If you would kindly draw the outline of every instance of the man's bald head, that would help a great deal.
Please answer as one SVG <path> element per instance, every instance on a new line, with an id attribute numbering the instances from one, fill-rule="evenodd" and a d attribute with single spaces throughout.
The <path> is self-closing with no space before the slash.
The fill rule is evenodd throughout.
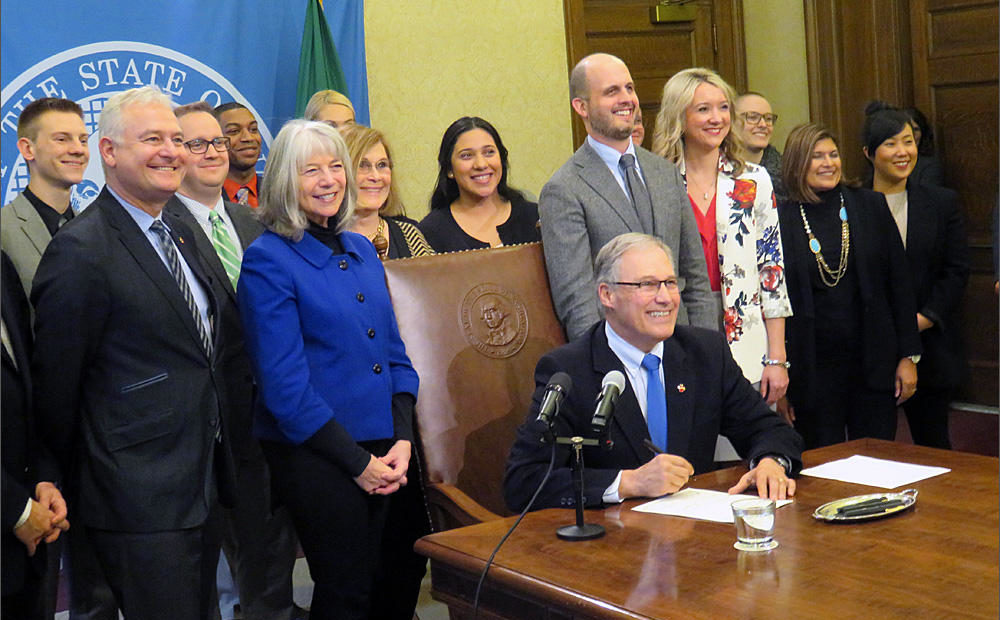
<path id="1" fill-rule="evenodd" d="M 613 64 L 625 66 L 625 63 L 617 57 L 606 53 L 594 53 L 585 57 L 578 62 L 571 72 L 570 79 L 570 91 L 571 99 L 578 99 L 589 100 L 589 82 L 588 75 L 591 68 Z"/>

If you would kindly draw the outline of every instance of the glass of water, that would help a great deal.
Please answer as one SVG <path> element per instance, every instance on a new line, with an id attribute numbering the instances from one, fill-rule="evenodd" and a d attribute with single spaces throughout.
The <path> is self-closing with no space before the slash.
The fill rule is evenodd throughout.
<path id="1" fill-rule="evenodd" d="M 737 542 L 733 545 L 737 549 L 743 551 L 766 551 L 776 548 L 779 543 L 773 539 L 775 508 L 775 500 L 759 498 L 738 500 L 731 503 L 737 535 Z"/>

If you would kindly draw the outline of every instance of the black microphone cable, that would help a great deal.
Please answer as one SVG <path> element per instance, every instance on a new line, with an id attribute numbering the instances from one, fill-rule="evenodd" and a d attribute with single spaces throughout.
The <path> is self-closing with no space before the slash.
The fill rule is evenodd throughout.
<path id="1" fill-rule="evenodd" d="M 549 465 L 541 482 L 526 506 L 517 519 L 498 543 L 489 557 L 482 571 L 477 584 L 475 592 L 473 610 L 473 620 L 478 620 L 480 592 L 490 567 L 496 555 L 502 546 L 511 535 L 529 511 L 547 482 L 554 468 L 554 464 L 556 455 L 556 443 L 552 441 L 552 447 Z"/>

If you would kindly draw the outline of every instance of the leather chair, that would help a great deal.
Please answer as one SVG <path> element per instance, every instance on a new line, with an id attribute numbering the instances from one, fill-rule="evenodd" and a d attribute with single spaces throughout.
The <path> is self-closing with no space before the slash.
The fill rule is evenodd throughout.
<path id="1" fill-rule="evenodd" d="M 552 306 L 541 246 L 537 243 L 493 249 L 460 252 L 385 262 L 387 281 L 402 338 L 420 379 L 416 418 L 417 446 L 432 525 L 435 531 L 472 524 L 510 514 L 503 503 L 502 472 L 517 428 L 528 414 L 535 385 L 534 368 L 541 355 L 566 341 Z"/>

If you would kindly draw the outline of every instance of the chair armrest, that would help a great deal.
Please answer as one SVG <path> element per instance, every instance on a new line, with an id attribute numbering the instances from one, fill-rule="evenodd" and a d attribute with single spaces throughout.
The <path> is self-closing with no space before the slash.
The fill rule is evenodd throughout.
<path id="1" fill-rule="evenodd" d="M 455 486 L 447 483 L 427 483 L 425 490 L 426 500 L 432 514 L 432 526 L 435 531 L 440 531 L 502 518 L 498 515 L 485 508 Z"/>

